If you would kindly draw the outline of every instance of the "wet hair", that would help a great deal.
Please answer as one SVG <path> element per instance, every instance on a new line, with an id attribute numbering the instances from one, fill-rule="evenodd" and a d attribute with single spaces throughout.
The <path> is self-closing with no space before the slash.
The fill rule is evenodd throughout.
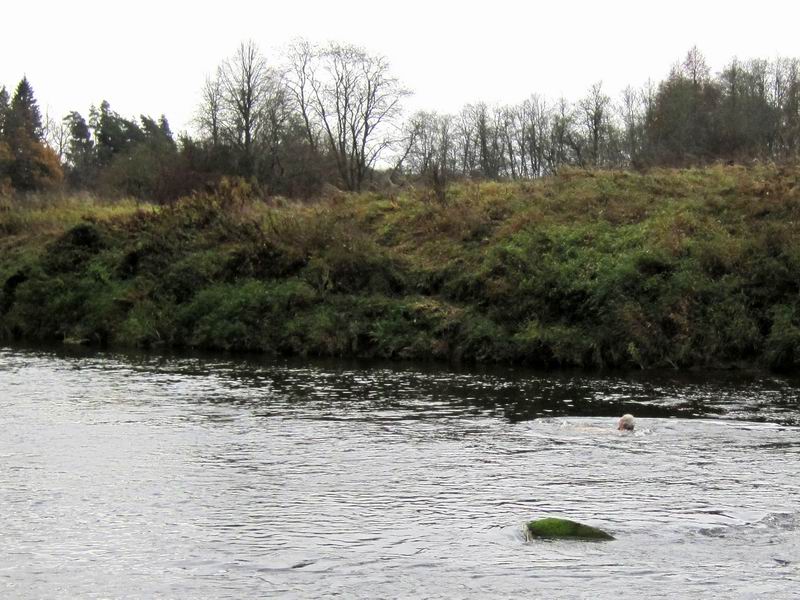
<path id="1" fill-rule="evenodd" d="M 618 430 L 634 431 L 635 421 L 634 417 L 630 414 L 625 414 L 619 419 L 618 426 Z"/>

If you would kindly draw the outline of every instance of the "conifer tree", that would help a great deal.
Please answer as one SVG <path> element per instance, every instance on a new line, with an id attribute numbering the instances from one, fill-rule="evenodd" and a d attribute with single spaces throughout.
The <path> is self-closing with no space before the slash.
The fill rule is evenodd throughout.
<path id="1" fill-rule="evenodd" d="M 0 88 L 0 196 L 10 191 L 11 185 L 9 175 L 13 159 L 10 148 L 5 138 L 7 113 L 9 109 L 9 97 L 5 85 Z"/>
<path id="2" fill-rule="evenodd" d="M 153 118 L 141 114 L 140 119 L 145 140 L 149 144 L 154 148 L 168 148 L 173 149 L 175 144 L 168 124 L 163 114 L 157 123 Z"/>
<path id="3" fill-rule="evenodd" d="M 139 126 L 134 122 L 124 118 L 111 109 L 108 101 L 103 101 L 98 109 L 93 106 L 90 110 L 89 126 L 93 130 L 96 143 L 96 152 L 98 160 L 101 165 L 108 165 L 114 157 L 123 153 L 144 140 L 145 135 Z"/>
<path id="4" fill-rule="evenodd" d="M 6 131 L 6 124 L 8 112 L 10 107 L 9 104 L 9 95 L 4 85 L 0 89 L 0 140 L 4 140 L 4 135 Z"/>
<path id="5" fill-rule="evenodd" d="M 72 186 L 79 187 L 88 186 L 93 180 L 95 173 L 95 149 L 90 130 L 84 117 L 76 111 L 72 111 L 64 120 L 69 130 L 70 138 L 66 154 L 67 161 L 69 168 L 69 179 Z"/>
<path id="6" fill-rule="evenodd" d="M 41 115 L 31 86 L 27 78 L 23 78 L 17 87 L 5 116 L 3 139 L 10 152 L 11 158 L 5 170 L 12 186 L 17 190 L 24 191 L 40 189 L 57 185 L 61 181 L 63 174 L 58 157 L 43 141 Z"/>
<path id="7" fill-rule="evenodd" d="M 42 141 L 42 122 L 40 110 L 36 101 L 32 87 L 26 77 L 22 78 L 17 87 L 11 102 L 10 108 L 7 113 L 6 122 L 7 135 L 11 137 L 22 134 L 31 139 L 40 142 Z"/>
<path id="8" fill-rule="evenodd" d="M 164 137 L 170 140 L 174 140 L 172 132 L 168 121 L 165 115 L 162 114 L 158 122 L 159 127 Z"/>

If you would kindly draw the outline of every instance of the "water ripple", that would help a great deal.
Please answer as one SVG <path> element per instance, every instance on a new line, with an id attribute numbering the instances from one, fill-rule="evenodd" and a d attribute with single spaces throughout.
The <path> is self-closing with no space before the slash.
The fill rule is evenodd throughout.
<path id="1" fill-rule="evenodd" d="M 0 496 L 2 547 L 0 591 L 4 597 L 422 597 L 617 597 L 625 588 L 645 597 L 791 597 L 800 582 L 800 553 L 798 388 L 792 380 L 740 375 L 715 379 L 658 374 L 608 377 L 495 370 L 449 372 L 411 365 L 366 367 L 344 363 L 264 363 L 242 360 L 54 353 L 0 349 Z M 522 523 L 542 515 L 565 516 L 610 529 L 618 539 L 608 544 L 525 541 Z M 616 433 L 613 419 L 625 410 L 636 413 L 640 422 L 634 435 Z"/>

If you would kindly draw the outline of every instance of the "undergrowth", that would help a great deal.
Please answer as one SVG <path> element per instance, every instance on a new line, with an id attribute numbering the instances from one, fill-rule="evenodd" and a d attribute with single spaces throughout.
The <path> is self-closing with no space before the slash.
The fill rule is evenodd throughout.
<path id="1" fill-rule="evenodd" d="M 725 167 L 644 173 L 566 171 L 555 177 L 528 183 L 460 183 L 449 189 L 445 203 L 413 188 L 389 198 L 373 194 L 341 195 L 312 204 L 260 200 L 232 186 L 215 195 L 197 195 L 167 207 L 101 202 L 91 197 L 0 201 L 0 336 L 4 339 L 59 340 L 123 346 L 169 346 L 286 354 L 489 361 L 556 366 L 613 367 L 708 367 L 756 364 L 789 371 L 800 364 L 800 168 L 765 166 Z"/>

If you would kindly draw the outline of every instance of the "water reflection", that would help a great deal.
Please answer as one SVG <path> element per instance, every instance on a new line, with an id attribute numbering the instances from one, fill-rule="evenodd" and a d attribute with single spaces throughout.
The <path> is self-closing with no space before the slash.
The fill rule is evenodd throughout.
<path id="1" fill-rule="evenodd" d="M 367 407 L 373 417 L 375 409 L 400 410 L 421 416 L 445 412 L 493 415 L 519 422 L 546 416 L 617 416 L 623 412 L 632 412 L 638 416 L 692 418 L 713 416 L 797 425 L 800 411 L 800 382 L 761 373 L 723 372 L 699 373 L 657 372 L 610 374 L 571 372 L 540 372 L 509 368 L 477 368 L 469 370 L 443 371 L 440 366 L 369 363 L 354 361 L 318 361 L 311 363 L 292 361 L 268 362 L 256 358 L 176 357 L 141 354 L 88 353 L 77 348 L 57 352 L 30 353 L 26 356 L 58 357 L 66 368 L 88 373 L 101 373 L 113 366 L 116 377 L 112 389 L 125 399 L 131 381 L 155 390 L 168 388 L 177 399 L 202 405 L 217 404 L 241 405 L 313 405 L 313 410 Z M 12 362 L 0 368 L 15 368 Z"/>

